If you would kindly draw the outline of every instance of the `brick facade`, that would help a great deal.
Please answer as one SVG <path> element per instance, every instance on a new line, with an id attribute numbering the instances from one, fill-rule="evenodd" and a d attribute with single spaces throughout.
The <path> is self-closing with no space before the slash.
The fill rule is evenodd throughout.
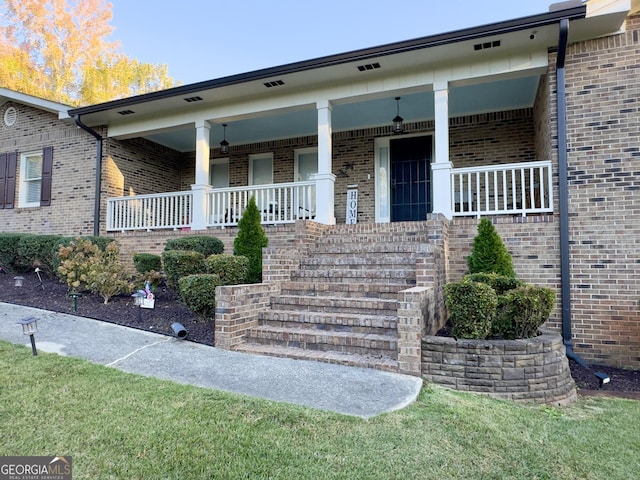
<path id="1" fill-rule="evenodd" d="M 18 114 L 14 125 L 10 126 L 0 124 L 0 153 L 41 151 L 46 147 L 53 147 L 52 197 L 50 206 L 22 208 L 17 201 L 20 195 L 20 180 L 16 182 L 15 198 L 16 202 L 13 209 L 0 209 L 0 230 L 6 232 L 25 232 L 43 234 L 88 235 L 93 234 L 93 217 L 95 186 L 95 154 L 96 150 L 94 138 L 79 128 L 70 120 L 64 122 L 58 119 L 57 114 L 15 102 L 7 102 L 0 110 L 2 116 L 7 108 L 14 107 Z M 17 179 L 21 178 L 19 157 Z"/>

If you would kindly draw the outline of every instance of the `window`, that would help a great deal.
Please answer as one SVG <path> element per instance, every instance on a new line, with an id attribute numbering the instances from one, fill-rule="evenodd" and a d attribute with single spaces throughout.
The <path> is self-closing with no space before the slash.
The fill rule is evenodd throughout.
<path id="1" fill-rule="evenodd" d="M 273 183 L 273 153 L 267 153 L 263 154 L 250 155 L 249 182 L 250 185 L 264 185 Z"/>
<path id="2" fill-rule="evenodd" d="M 221 159 L 217 159 L 211 160 L 210 169 L 210 185 L 214 188 L 225 188 L 229 187 L 229 158 L 223 158 Z"/>
<path id="3" fill-rule="evenodd" d="M 20 182 L 19 193 L 20 191 L 19 204 L 20 207 L 28 207 L 39 206 L 40 202 L 42 175 L 43 153 L 41 152 L 31 152 L 21 154 L 20 169 L 19 175 L 20 177 Z"/>

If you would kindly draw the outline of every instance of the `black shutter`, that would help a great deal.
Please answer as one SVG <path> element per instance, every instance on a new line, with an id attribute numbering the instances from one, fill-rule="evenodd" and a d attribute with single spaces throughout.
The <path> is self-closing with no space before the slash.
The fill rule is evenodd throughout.
<path id="1" fill-rule="evenodd" d="M 53 156 L 53 147 L 45 147 L 43 150 L 42 173 L 41 180 L 41 193 L 40 206 L 51 206 L 52 180 Z"/>
<path id="2" fill-rule="evenodd" d="M 5 207 L 6 178 L 7 177 L 8 161 L 8 156 L 5 152 L 5 154 L 0 154 L 0 209 L 4 209 Z"/>
<path id="3" fill-rule="evenodd" d="M 0 208 L 5 209 L 10 209 L 14 208 L 15 188 L 17 165 L 17 152 L 0 155 Z"/>

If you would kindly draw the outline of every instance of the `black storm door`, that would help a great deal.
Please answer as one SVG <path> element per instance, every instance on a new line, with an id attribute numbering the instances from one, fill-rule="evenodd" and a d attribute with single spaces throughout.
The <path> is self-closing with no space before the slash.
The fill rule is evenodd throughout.
<path id="1" fill-rule="evenodd" d="M 432 146 L 432 136 L 427 136 L 396 139 L 390 141 L 391 152 L 391 222 L 408 221 L 418 221 L 426 219 L 426 214 L 431 212 L 431 192 L 430 169 Z"/>

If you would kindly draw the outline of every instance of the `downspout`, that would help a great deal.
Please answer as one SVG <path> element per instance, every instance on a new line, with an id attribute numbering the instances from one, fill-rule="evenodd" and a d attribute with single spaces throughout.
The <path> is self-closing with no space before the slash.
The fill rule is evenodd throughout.
<path id="1" fill-rule="evenodd" d="M 73 118 L 78 126 L 96 138 L 96 167 L 95 184 L 96 188 L 94 202 L 93 235 L 97 237 L 99 234 L 100 212 L 101 194 L 101 178 L 102 162 L 103 140 L 100 134 L 84 124 L 80 119 L 80 115 L 75 115 Z"/>
<path id="2" fill-rule="evenodd" d="M 568 358 L 573 360 L 585 368 L 589 368 L 584 359 L 574 352 L 572 340 L 570 275 L 569 222 L 568 199 L 568 172 L 566 107 L 565 72 L 565 62 L 568 39 L 569 21 L 565 18 L 560 21 L 559 40 L 556 67 L 557 121 L 558 147 L 558 156 L 560 237 L 561 277 L 562 336 Z"/>

